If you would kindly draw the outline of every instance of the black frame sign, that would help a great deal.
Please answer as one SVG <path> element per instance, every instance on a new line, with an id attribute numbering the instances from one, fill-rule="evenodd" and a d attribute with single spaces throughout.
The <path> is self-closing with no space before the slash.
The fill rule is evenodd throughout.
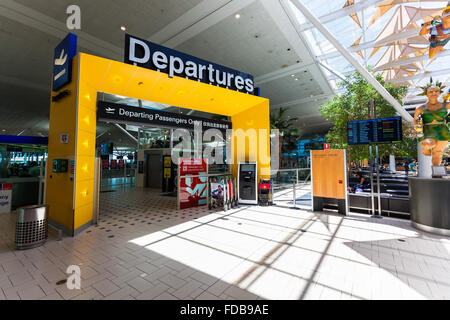
<path id="1" fill-rule="evenodd" d="M 142 39 L 126 34 L 125 37 L 125 47 L 124 62 L 130 64 L 149 69 L 166 73 L 171 77 L 177 76 L 229 89 L 254 95 L 259 95 L 254 86 L 254 79 L 252 75 L 200 59 L 196 57 L 159 45 L 146 40 Z"/>
<path id="2" fill-rule="evenodd" d="M 348 122 L 347 130 L 348 138 L 348 145 L 361 145 L 375 143 L 393 143 L 402 141 L 403 136 L 402 127 L 402 121 L 401 117 L 391 117 L 392 118 L 369 119 L 371 120 L 352 121 Z"/>
<path id="3" fill-rule="evenodd" d="M 97 119 L 101 121 L 112 121 L 130 124 L 145 125 L 168 128 L 179 128 L 193 130 L 196 123 L 201 123 L 202 127 L 202 130 L 213 129 L 224 131 L 228 129 L 232 129 L 232 123 L 228 121 L 222 121 L 192 116 L 159 110 L 143 108 L 133 107 L 125 105 L 101 101 L 98 101 L 97 106 Z"/>

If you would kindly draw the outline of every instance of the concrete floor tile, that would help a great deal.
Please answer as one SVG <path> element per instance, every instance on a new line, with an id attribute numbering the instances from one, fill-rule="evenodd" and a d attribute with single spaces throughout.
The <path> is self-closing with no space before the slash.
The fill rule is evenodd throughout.
<path id="1" fill-rule="evenodd" d="M 450 299 L 450 242 L 444 237 L 434 236 L 412 229 L 408 221 L 391 218 L 371 219 L 366 215 L 352 213 L 344 217 L 329 213 L 312 213 L 305 210 L 292 210 L 281 206 L 265 207 L 247 206 L 225 212 L 200 208 L 176 211 L 176 199 L 162 196 L 153 190 L 131 188 L 129 192 L 117 191 L 101 194 L 100 201 L 101 214 L 98 226 L 93 226 L 73 238 L 66 237 L 59 243 L 54 236 L 44 246 L 24 251 L 15 251 L 11 244 L 13 215 L 0 215 L 0 299 L 208 299 L 383 299 Z M 82 290 L 68 290 L 65 285 L 56 285 L 57 281 L 67 279 L 65 272 L 69 264 L 80 264 Z M 308 196 L 309 190 L 298 190 L 299 197 Z"/>

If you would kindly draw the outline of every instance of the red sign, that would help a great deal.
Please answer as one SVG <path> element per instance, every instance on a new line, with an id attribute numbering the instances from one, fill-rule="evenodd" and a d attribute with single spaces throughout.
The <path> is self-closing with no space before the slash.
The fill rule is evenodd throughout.
<path id="1" fill-rule="evenodd" d="M 124 168 L 124 160 L 119 160 L 119 164 L 118 162 L 119 165 L 119 168 Z"/>
<path id="2" fill-rule="evenodd" d="M 113 169 L 117 168 L 117 160 L 111 160 L 111 169 Z"/>
<path id="3" fill-rule="evenodd" d="M 207 201 L 207 177 L 194 177 L 188 178 L 180 178 L 179 199 L 181 209 L 206 205 Z M 179 164 L 180 177 L 187 175 L 194 175 L 207 174 L 207 166 L 206 159 L 201 159 L 181 158 Z"/>
<path id="4" fill-rule="evenodd" d="M 108 169 L 109 167 L 109 160 L 104 160 L 106 159 L 102 160 L 102 168 L 104 169 Z"/>
<path id="5" fill-rule="evenodd" d="M 324 150 L 329 150 L 330 148 L 330 144 L 329 143 L 325 143 L 324 146 Z"/>
<path id="6" fill-rule="evenodd" d="M 12 183 L 2 183 L 4 184 L 0 184 L 0 190 L 12 190 L 13 186 Z"/>

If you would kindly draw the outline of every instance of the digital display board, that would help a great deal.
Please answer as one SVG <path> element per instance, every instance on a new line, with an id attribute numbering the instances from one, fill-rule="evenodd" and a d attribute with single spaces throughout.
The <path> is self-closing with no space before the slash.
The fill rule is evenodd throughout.
<path id="1" fill-rule="evenodd" d="M 113 143 L 104 143 L 106 144 L 101 144 L 101 155 L 108 155 L 113 153 Z"/>
<path id="2" fill-rule="evenodd" d="M 348 136 L 348 145 L 358 145 L 374 143 L 387 143 L 400 142 L 402 139 L 402 122 L 401 117 L 391 117 L 393 118 L 372 119 L 368 120 L 354 121 L 348 122 L 348 126 L 347 130 Z"/>

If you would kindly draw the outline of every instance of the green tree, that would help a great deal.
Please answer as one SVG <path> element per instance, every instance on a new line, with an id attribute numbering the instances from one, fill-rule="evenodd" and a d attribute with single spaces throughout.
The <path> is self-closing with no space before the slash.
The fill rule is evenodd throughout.
<path id="1" fill-rule="evenodd" d="M 376 110 L 376 118 L 382 118 L 395 116 L 396 112 L 392 105 L 388 102 L 357 72 L 347 77 L 346 81 L 338 82 L 338 87 L 342 90 L 342 94 L 334 96 L 333 100 L 321 106 L 320 111 L 321 115 L 335 124 L 326 135 L 326 139 L 333 149 L 348 149 L 348 159 L 352 161 L 357 161 L 369 158 L 369 151 L 367 145 L 355 146 L 349 146 L 347 143 L 347 121 L 364 120 L 369 119 L 368 105 L 370 100 L 374 99 Z M 393 154 L 398 157 L 406 157 L 413 158 L 417 157 L 417 140 L 411 136 L 411 125 L 403 120 L 403 138 L 402 142 L 393 144 L 379 144 L 379 153 L 381 157 Z M 397 101 L 401 102 L 407 91 L 407 86 L 395 86 L 390 83 L 385 82 L 379 73 L 375 77 Z"/>
<path id="2" fill-rule="evenodd" d="M 298 140 L 301 134 L 299 129 L 294 127 L 295 122 L 299 119 L 296 117 L 292 117 L 286 116 L 287 109 L 279 108 L 278 111 L 270 114 L 270 128 L 279 130 L 279 168 L 281 168 L 282 154 L 285 153 L 289 153 L 296 149 Z"/>

